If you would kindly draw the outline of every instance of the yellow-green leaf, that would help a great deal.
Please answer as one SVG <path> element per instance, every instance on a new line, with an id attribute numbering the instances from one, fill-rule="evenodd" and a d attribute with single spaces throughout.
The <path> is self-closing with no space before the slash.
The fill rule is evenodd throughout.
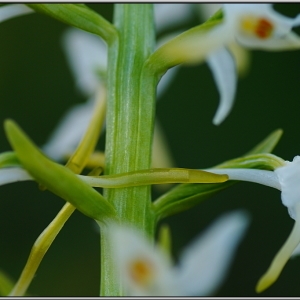
<path id="1" fill-rule="evenodd" d="M 37 182 L 43 185 L 49 190 L 72 204 L 80 211 L 86 215 L 101 222 L 108 218 L 113 218 L 115 215 L 115 211 L 111 204 L 99 193 L 81 180 L 71 171 L 65 167 L 54 162 L 47 158 L 33 143 L 16 123 L 11 120 L 5 120 L 5 130 L 8 138 L 16 154 L 22 165 Z"/>

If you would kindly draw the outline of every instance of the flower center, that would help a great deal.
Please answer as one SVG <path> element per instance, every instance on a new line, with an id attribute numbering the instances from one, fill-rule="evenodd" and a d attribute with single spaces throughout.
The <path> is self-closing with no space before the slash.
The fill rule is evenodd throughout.
<path id="1" fill-rule="evenodd" d="M 153 277 L 153 268 L 152 264 L 148 261 L 144 259 L 139 258 L 133 261 L 132 261 L 130 265 L 130 269 L 129 273 L 131 277 L 137 284 L 142 285 L 146 285 L 150 282 Z"/>
<path id="2" fill-rule="evenodd" d="M 254 16 L 248 16 L 243 18 L 241 22 L 241 26 L 242 30 L 248 34 L 254 35 L 258 38 L 261 39 L 265 39 L 269 38 L 272 34 L 274 29 L 274 26 L 272 22 L 265 18 L 258 18 Z"/>

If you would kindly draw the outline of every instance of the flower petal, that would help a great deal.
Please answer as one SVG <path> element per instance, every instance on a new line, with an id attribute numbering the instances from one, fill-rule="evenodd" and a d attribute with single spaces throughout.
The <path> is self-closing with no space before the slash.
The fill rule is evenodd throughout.
<path id="1" fill-rule="evenodd" d="M 300 193 L 299 177 L 300 175 L 300 156 L 296 156 L 291 163 L 289 162 L 284 166 L 276 169 L 275 172 L 278 177 L 279 182 L 281 186 L 282 193 L 281 194 L 282 202 L 288 209 L 290 216 L 294 219 L 296 218 L 295 207 L 300 201 L 299 197 Z"/>
<path id="2" fill-rule="evenodd" d="M 154 7 L 154 11 L 155 23 L 157 31 L 161 31 L 166 29 L 174 25 L 177 25 L 182 22 L 186 21 L 190 17 L 192 13 L 190 4 L 179 4 L 170 3 L 166 4 L 155 4 Z"/>
<path id="3" fill-rule="evenodd" d="M 285 265 L 291 256 L 294 250 L 296 249 L 300 242 L 300 204 L 298 204 L 295 209 L 296 216 L 296 221 L 292 230 L 288 238 L 284 244 L 276 255 L 267 271 L 260 279 L 256 287 L 256 291 L 259 293 L 266 289 L 276 281 Z"/>
<path id="4" fill-rule="evenodd" d="M 218 174 L 226 174 L 229 176 L 229 180 L 235 180 L 252 182 L 257 183 L 271 187 L 281 190 L 281 186 L 278 179 L 277 175 L 272 171 L 263 170 L 251 169 L 246 169 L 240 168 L 236 169 L 232 168 L 233 169 L 220 168 L 222 169 L 206 169 L 206 171 Z"/>
<path id="5" fill-rule="evenodd" d="M 176 292 L 176 287 L 173 286 L 174 281 L 173 280 L 168 258 L 165 255 L 160 249 L 154 247 L 140 232 L 133 228 L 122 225 L 122 227 L 111 223 L 110 228 L 111 245 L 113 250 L 113 254 L 115 258 L 115 265 L 121 276 L 127 289 L 128 294 L 132 296 L 156 296 L 179 295 Z"/>
<path id="6" fill-rule="evenodd" d="M 85 103 L 72 106 L 66 113 L 59 123 L 57 127 L 51 135 L 49 139 L 42 149 L 49 157 L 56 161 L 60 161 L 64 159 L 66 155 L 72 153 L 75 149 L 80 141 L 85 132 L 87 128 L 93 112 L 95 102 L 93 97 Z"/>
<path id="7" fill-rule="evenodd" d="M 0 169 L 0 185 L 4 185 L 10 183 L 21 181 L 34 180 L 29 174 L 26 170 L 19 168 L 3 168 L 5 169 Z"/>
<path id="8" fill-rule="evenodd" d="M 66 31 L 63 37 L 63 46 L 67 55 L 67 59 L 75 77 L 77 86 L 81 92 L 87 95 L 93 94 L 98 88 L 100 79 L 97 75 L 97 71 L 106 71 L 107 63 L 107 46 L 98 36 L 73 28 Z"/>
<path id="9" fill-rule="evenodd" d="M 23 4 L 9 4 L 11 5 L 7 5 L 0 7 L 0 23 L 12 18 L 23 15 L 27 14 L 32 13 L 35 11 Z"/>
<path id="10" fill-rule="evenodd" d="M 181 295 L 186 296 L 204 296 L 209 295 L 219 286 L 226 275 L 230 264 L 233 258 L 234 253 L 242 237 L 249 222 L 249 216 L 244 212 L 239 211 L 224 215 L 220 218 L 203 234 L 190 246 L 185 250 L 181 257 L 178 273 L 178 287 L 180 285 Z"/>
<path id="11" fill-rule="evenodd" d="M 219 125 L 227 116 L 231 110 L 233 105 L 236 89 L 237 83 L 237 79 L 235 63 L 234 59 L 228 51 L 223 47 L 221 47 L 208 56 L 207 61 L 208 65 L 212 71 L 220 96 L 220 103 L 216 113 L 214 117 L 213 122 L 215 125 Z"/>
<path id="12" fill-rule="evenodd" d="M 157 95 L 158 99 L 160 98 L 169 87 L 174 79 L 179 70 L 179 67 L 181 66 L 176 66 L 174 67 L 169 69 L 162 77 L 158 84 L 157 89 Z"/>

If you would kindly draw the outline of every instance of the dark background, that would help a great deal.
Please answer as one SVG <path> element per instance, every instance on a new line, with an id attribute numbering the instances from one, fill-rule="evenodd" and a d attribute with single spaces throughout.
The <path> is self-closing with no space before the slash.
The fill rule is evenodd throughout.
<path id="1" fill-rule="evenodd" d="M 251 51 L 251 67 L 247 76 L 239 80 L 235 106 L 229 117 L 219 126 L 212 125 L 212 119 L 218 105 L 218 94 L 210 72 L 206 64 L 181 68 L 174 82 L 157 105 L 157 113 L 176 162 L 176 167 L 205 168 L 244 154 L 274 130 L 281 127 L 285 132 L 274 153 L 286 160 L 292 160 L 295 155 L 300 154 L 300 80 L 300 51 L 274 52 Z M 61 35 L 68 26 L 43 15 L 33 14 L 0 23 L 0 120 L 11 118 L 17 121 L 36 143 L 42 145 L 59 119 L 70 106 L 86 100 L 76 91 L 71 72 L 67 64 L 61 45 Z M 254 287 L 289 234 L 294 223 L 281 203 L 280 193 L 276 190 L 249 183 L 241 183 L 211 198 L 193 209 L 165 220 L 171 226 L 175 256 L 209 224 L 221 214 L 230 210 L 244 209 L 252 215 L 251 224 L 225 282 L 214 296 L 256 296 Z M 48 296 L 97 296 L 99 283 L 99 235 L 94 222 L 80 213 L 75 212 L 56 239 L 41 264 L 29 290 L 33 295 Z M 0 267 L 16 281 L 26 261 L 34 241 L 62 207 L 65 202 L 48 192 L 41 193 L 34 182 L 21 182 L 0 187 Z M 300 258 L 295 258 L 287 263 L 278 281 L 260 296 L 300 296 Z M 300 4 L 276 4 L 275 9 L 292 17 L 300 12 Z M 92 4 L 91 7 L 110 20 L 112 16 L 112 4 Z M 0 132 L 0 152 L 11 150 L 1 125 Z M 193 26 L 197 24 L 196 18 L 184 25 Z M 99 144 L 99 149 L 103 149 L 104 137 Z"/>

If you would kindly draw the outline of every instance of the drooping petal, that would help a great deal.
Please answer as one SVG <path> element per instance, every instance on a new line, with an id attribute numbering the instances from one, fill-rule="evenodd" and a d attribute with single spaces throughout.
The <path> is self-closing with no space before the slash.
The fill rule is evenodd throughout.
<path id="1" fill-rule="evenodd" d="M 42 148 L 43 150 L 48 156 L 57 161 L 60 161 L 66 158 L 65 156 L 73 152 L 77 146 L 85 132 L 87 128 L 92 115 L 95 101 L 94 102 L 94 97 L 85 103 L 76 105 L 70 108 L 63 117 L 56 128 L 51 135 L 47 142 Z"/>
<path id="2" fill-rule="evenodd" d="M 7 5 L 0 7 L 0 23 L 12 18 L 35 12 L 32 9 L 27 6 L 23 4 L 10 4 L 8 5 Z"/>
<path id="3" fill-rule="evenodd" d="M 172 275 L 171 268 L 169 264 L 169 260 L 161 250 L 155 247 L 137 230 L 127 226 L 122 225 L 122 227 L 111 223 L 110 230 L 111 244 L 115 261 L 116 270 L 120 272 L 120 276 L 127 288 L 128 295 L 133 296 L 161 296 L 178 295 L 177 289 L 174 285 L 174 281 Z"/>
<path id="4" fill-rule="evenodd" d="M 34 180 L 30 174 L 25 170 L 20 168 L 3 168 L 5 169 L 0 169 L 0 185 L 4 185 L 10 183 L 21 181 L 23 181 Z"/>
<path id="5" fill-rule="evenodd" d="M 220 103 L 216 113 L 214 117 L 213 122 L 215 125 L 219 125 L 227 116 L 231 110 L 233 105 L 236 89 L 237 84 L 237 80 L 236 69 L 234 59 L 228 51 L 223 46 L 208 56 L 207 61 L 208 65 L 211 70 L 216 84 L 220 95 Z"/>
<path id="6" fill-rule="evenodd" d="M 156 29 L 158 32 L 166 29 L 174 25 L 177 25 L 182 22 L 186 21 L 190 17 L 192 13 L 191 9 L 191 5 L 188 3 L 184 4 L 167 3 L 163 4 L 154 4 L 154 13 Z"/>
<path id="7" fill-rule="evenodd" d="M 174 79 L 179 70 L 179 67 L 181 66 L 176 66 L 174 67 L 169 69 L 162 77 L 158 84 L 157 89 L 157 97 L 158 99 L 161 98 L 161 97 L 169 87 Z"/>
<path id="8" fill-rule="evenodd" d="M 249 222 L 249 216 L 244 212 L 239 211 L 227 214 L 220 218 L 203 234 L 190 246 L 182 254 L 178 271 L 178 284 L 182 296 L 203 296 L 210 295 L 222 282 L 227 273 L 230 264 L 233 258 L 237 247 L 242 237 Z"/>
<path id="9" fill-rule="evenodd" d="M 98 36 L 73 28 L 66 31 L 63 37 L 63 46 L 66 52 L 66 56 L 75 78 L 77 86 L 81 92 L 87 95 L 92 95 L 96 91 L 101 77 L 97 75 L 97 72 L 105 72 L 107 65 L 107 48 L 104 42 Z"/>
<path id="10" fill-rule="evenodd" d="M 285 265 L 289 259 L 292 255 L 295 249 L 299 246 L 300 240 L 300 203 L 298 203 L 295 208 L 294 212 L 296 221 L 292 230 L 288 238 L 273 260 L 270 266 L 264 275 L 260 279 L 256 287 L 256 291 L 259 293 L 263 291 L 273 284 L 276 281 Z"/>

